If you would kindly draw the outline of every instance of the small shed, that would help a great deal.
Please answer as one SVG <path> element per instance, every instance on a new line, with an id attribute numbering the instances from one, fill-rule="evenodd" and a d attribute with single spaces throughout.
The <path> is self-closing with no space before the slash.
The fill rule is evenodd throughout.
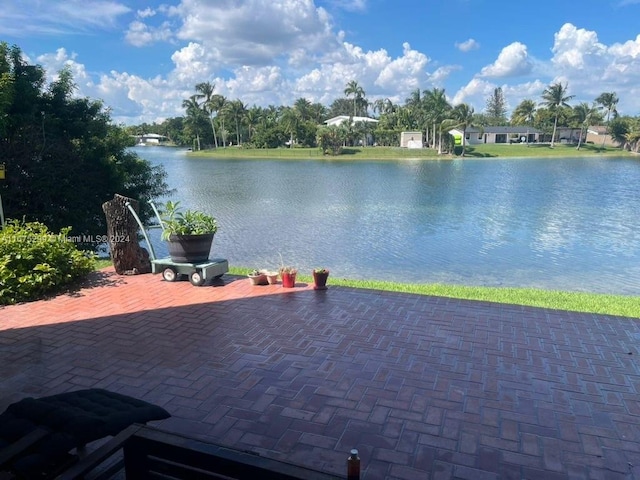
<path id="1" fill-rule="evenodd" d="M 410 132 L 401 132 L 400 147 L 405 148 L 423 148 L 423 136 L 422 132 L 418 131 Z"/>

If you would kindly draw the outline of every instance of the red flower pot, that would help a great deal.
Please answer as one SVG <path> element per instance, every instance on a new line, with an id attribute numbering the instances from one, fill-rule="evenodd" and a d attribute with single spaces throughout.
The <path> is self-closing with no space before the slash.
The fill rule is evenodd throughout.
<path id="1" fill-rule="evenodd" d="M 295 287 L 296 275 L 296 273 L 283 272 L 279 272 L 282 280 L 282 286 L 286 288 L 291 288 Z"/>

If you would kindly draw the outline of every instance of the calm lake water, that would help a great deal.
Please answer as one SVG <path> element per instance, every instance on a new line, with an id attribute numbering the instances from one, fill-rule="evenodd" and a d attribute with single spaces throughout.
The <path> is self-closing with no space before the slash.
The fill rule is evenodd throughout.
<path id="1" fill-rule="evenodd" d="M 177 191 L 171 196 L 186 207 L 204 210 L 216 216 L 220 226 L 211 255 L 228 259 L 231 265 L 261 268 L 276 268 L 281 260 L 306 272 L 317 266 L 327 266 L 335 277 L 360 279 L 371 278 L 416 283 L 443 283 L 492 286 L 513 286 L 640 295 L 640 158 L 432 160 L 367 161 L 211 160 L 189 158 L 184 150 L 156 147 L 139 147 L 135 150 L 143 157 L 167 168 L 169 185 Z M 157 255 L 168 254 L 157 230 L 151 232 Z"/>

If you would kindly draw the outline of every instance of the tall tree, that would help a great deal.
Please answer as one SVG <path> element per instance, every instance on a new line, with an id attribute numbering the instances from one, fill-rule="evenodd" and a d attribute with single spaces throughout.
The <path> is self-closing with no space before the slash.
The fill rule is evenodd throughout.
<path id="1" fill-rule="evenodd" d="M 216 111 L 216 104 L 213 100 L 214 95 L 215 85 L 210 82 L 204 82 L 196 85 L 197 98 L 204 98 L 202 106 L 209 118 L 214 140 L 214 144 L 217 149 L 218 146 L 217 137 L 214 122 L 214 114 Z"/>
<path id="2" fill-rule="evenodd" d="M 560 83 L 550 85 L 542 92 L 543 104 L 549 108 L 549 110 L 553 112 L 554 116 L 554 121 L 553 130 L 550 147 L 553 148 L 557 129 L 558 118 L 561 107 L 569 107 L 568 101 L 575 97 L 572 95 L 568 95 L 568 84 L 563 85 Z"/>
<path id="3" fill-rule="evenodd" d="M 409 97 L 405 101 L 405 107 L 410 116 L 408 128 L 412 130 L 418 129 L 423 130 L 426 128 L 427 119 L 425 109 L 425 103 L 424 99 L 421 95 L 420 89 L 419 88 L 412 91 Z"/>
<path id="4" fill-rule="evenodd" d="M 70 69 L 63 69 L 54 81 L 46 87 L 44 70 L 41 66 L 28 63 L 19 47 L 0 42 L 0 82 L 9 89 L 1 89 L 0 122 L 5 121 L 0 128 L 0 164 L 6 164 L 6 179 L 0 183 L 5 215 L 9 218 L 43 222 L 54 232 L 68 226 L 73 226 L 72 235 L 105 235 L 106 223 L 102 205 L 117 193 L 140 200 L 140 214 L 143 220 L 151 219 L 153 212 L 147 201 L 167 194 L 164 170 L 160 167 L 154 167 L 129 149 L 131 138 L 125 129 L 112 124 L 108 109 L 99 101 L 77 97 Z"/>
<path id="5" fill-rule="evenodd" d="M 302 121 L 308 121 L 311 117 L 311 102 L 305 98 L 298 98 L 294 103 L 294 107 L 298 113 L 299 116 Z"/>
<path id="6" fill-rule="evenodd" d="M 186 111 L 187 123 L 195 135 L 196 145 L 198 152 L 201 148 L 199 130 L 199 124 L 205 114 L 198 102 L 198 95 L 193 95 L 188 99 L 183 100 L 182 106 Z"/>
<path id="7" fill-rule="evenodd" d="M 351 80 L 346 86 L 344 93 L 347 97 L 353 96 L 353 117 L 357 116 L 357 106 L 359 102 L 364 98 L 365 92 L 363 88 L 359 85 L 357 81 Z"/>
<path id="8" fill-rule="evenodd" d="M 463 134 L 462 137 L 462 151 L 461 156 L 465 157 L 466 135 L 467 129 L 473 125 L 474 113 L 474 108 L 465 103 L 455 105 L 451 112 L 451 120 L 456 123 L 453 128 L 462 129 Z"/>
<path id="9" fill-rule="evenodd" d="M 285 109 L 282 115 L 281 120 L 282 125 L 285 132 L 289 134 L 289 147 L 293 148 L 301 121 L 300 115 L 297 109 L 289 107 Z"/>
<path id="10" fill-rule="evenodd" d="M 257 126 L 263 118 L 263 113 L 262 108 L 254 105 L 254 106 L 248 109 L 245 116 L 247 123 L 249 137 L 248 140 L 251 141 L 254 132 Z"/>
<path id="11" fill-rule="evenodd" d="M 595 102 L 603 107 L 607 111 L 606 120 L 607 125 L 607 129 L 609 129 L 610 117 L 611 113 L 617 114 L 616 106 L 617 106 L 619 100 L 615 92 L 604 92 L 596 98 Z M 602 147 L 604 148 L 606 137 L 606 135 L 603 136 Z"/>
<path id="12" fill-rule="evenodd" d="M 521 103 L 517 105 L 512 114 L 511 121 L 512 125 L 528 125 L 533 126 L 535 118 L 536 106 L 535 101 L 528 99 L 524 99 Z"/>
<path id="13" fill-rule="evenodd" d="M 432 90 L 424 92 L 424 98 L 426 113 L 433 126 L 432 132 L 433 136 L 432 144 L 435 149 L 436 147 L 436 131 L 438 136 L 437 147 L 439 155 L 442 153 L 442 123 L 448 116 L 451 110 L 451 106 L 447 100 L 444 89 L 433 88 Z"/>
<path id="14" fill-rule="evenodd" d="M 506 114 L 507 110 L 505 98 L 501 87 L 497 87 L 489 97 L 486 102 L 485 112 L 486 114 L 486 119 L 489 125 L 499 126 L 507 124 L 507 119 Z"/>
<path id="15" fill-rule="evenodd" d="M 584 132 L 598 114 L 598 109 L 596 104 L 590 105 L 585 102 L 581 102 L 581 103 L 573 107 L 573 111 L 576 122 L 580 125 L 580 134 L 578 143 L 576 149 L 580 150 L 582 143 L 582 139 L 584 135 Z"/>
<path id="16" fill-rule="evenodd" d="M 237 99 L 226 103 L 225 107 L 225 114 L 229 116 L 233 119 L 236 129 L 236 137 L 237 145 L 241 145 L 241 132 L 240 125 L 244 120 L 246 113 L 246 107 L 241 100 Z"/>

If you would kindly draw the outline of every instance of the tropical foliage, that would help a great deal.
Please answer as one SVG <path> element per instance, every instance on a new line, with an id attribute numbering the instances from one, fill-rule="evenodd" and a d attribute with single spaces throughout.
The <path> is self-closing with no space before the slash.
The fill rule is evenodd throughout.
<path id="1" fill-rule="evenodd" d="M 495 88 L 487 98 L 484 112 L 477 113 L 467 104 L 452 105 L 444 89 L 415 90 L 401 103 L 394 103 L 390 98 L 379 98 L 370 103 L 361 85 L 354 79 L 345 85 L 343 98 L 337 98 L 327 107 L 304 98 L 295 99 L 291 106 L 246 106 L 239 99 L 229 100 L 215 93 L 215 85 L 206 82 L 195 85 L 196 93 L 184 101 L 185 117 L 152 125 L 144 124 L 132 128 L 132 133 L 141 131 L 166 135 L 176 144 L 190 146 L 194 149 L 228 147 L 227 136 L 234 140 L 233 145 L 251 148 L 301 148 L 318 147 L 327 154 L 338 155 L 344 147 L 374 145 L 398 147 L 401 131 L 422 131 L 425 144 L 441 153 L 453 151 L 453 141 L 448 132 L 454 128 L 464 131 L 471 127 L 519 125 L 532 127 L 543 131 L 542 137 L 554 147 L 559 126 L 579 129 L 578 150 L 584 141 L 588 126 L 605 124 L 611 130 L 616 127 L 616 141 L 620 147 L 633 148 L 637 145 L 637 122 L 627 122 L 628 132 L 621 134 L 616 109 L 618 98 L 615 92 L 606 92 L 597 97 L 590 107 L 586 102 L 572 107 L 569 102 L 575 97 L 568 93 L 568 84 L 556 83 L 548 86 L 541 94 L 541 103 L 526 98 L 512 110 L 511 119 L 507 119 L 507 102 L 501 87 Z M 350 117 L 352 121 L 343 123 L 340 128 L 332 129 L 323 126 L 323 121 L 336 116 Z M 377 123 L 353 121 L 354 117 L 372 116 L 377 119 Z M 222 136 L 222 144 L 217 140 Z M 463 144 L 462 155 L 466 151 Z"/>
<path id="2" fill-rule="evenodd" d="M 563 85 L 560 83 L 556 83 L 545 89 L 542 94 L 543 103 L 554 116 L 553 132 L 551 138 L 551 147 L 553 148 L 556 136 L 558 120 L 562 107 L 569 107 L 568 103 L 575 95 L 567 95 L 568 85 Z"/>
<path id="3" fill-rule="evenodd" d="M 94 260 L 92 255 L 79 250 L 69 236 L 71 228 L 64 228 L 57 234 L 49 230 L 44 224 L 36 222 L 21 222 L 11 219 L 0 231 L 0 305 L 3 305 L 32 300 L 57 291 L 84 277 L 94 269 Z"/>
<path id="4" fill-rule="evenodd" d="M 101 102 L 72 95 L 75 88 L 70 70 L 64 68 L 54 81 L 47 85 L 42 67 L 28 63 L 19 48 L 0 43 L 0 163 L 6 166 L 6 180 L 0 182 L 0 189 L 6 217 L 41 222 L 56 231 L 72 225 L 74 234 L 101 235 L 106 232 L 106 221 L 101 205 L 118 193 L 140 200 L 142 219 L 150 218 L 154 214 L 146 201 L 166 193 L 164 169 L 154 167 L 127 148 L 133 141 L 125 130 L 112 124 L 108 110 Z M 183 128 L 189 123 L 182 121 Z"/>

